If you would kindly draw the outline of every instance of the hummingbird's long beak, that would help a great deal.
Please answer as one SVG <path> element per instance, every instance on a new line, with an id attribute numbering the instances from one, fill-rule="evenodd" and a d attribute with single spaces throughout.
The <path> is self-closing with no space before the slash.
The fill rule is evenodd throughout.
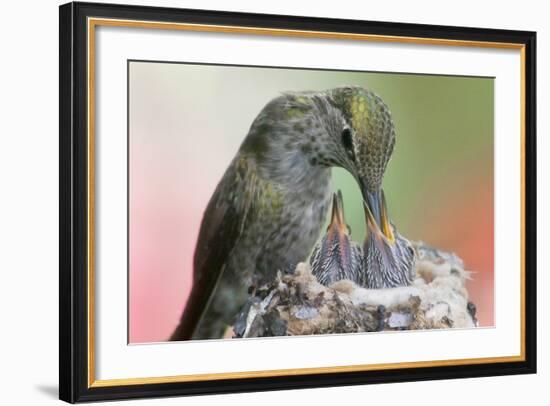
<path id="1" fill-rule="evenodd" d="M 339 189 L 338 192 L 333 194 L 333 199 L 331 220 L 327 231 L 333 230 L 340 234 L 348 234 L 348 228 L 346 224 L 344 215 L 343 206 L 343 201 L 342 194 Z"/>
<path id="2" fill-rule="evenodd" d="M 389 243 L 393 244 L 395 241 L 395 236 L 391 227 L 388 214 L 386 201 L 384 193 L 382 189 L 380 189 L 374 192 L 367 190 L 363 193 L 365 198 L 363 202 L 367 227 L 367 233 L 372 232 L 380 239 L 384 238 Z"/>

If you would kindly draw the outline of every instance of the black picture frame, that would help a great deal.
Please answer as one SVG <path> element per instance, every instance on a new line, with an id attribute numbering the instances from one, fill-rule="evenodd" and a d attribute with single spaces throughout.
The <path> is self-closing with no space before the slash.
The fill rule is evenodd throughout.
<path id="1" fill-rule="evenodd" d="M 60 192 L 59 311 L 60 321 L 59 336 L 59 398 L 68 402 L 75 402 L 150 397 L 258 391 L 458 378 L 536 373 L 536 36 L 534 32 L 396 23 L 272 15 L 121 5 L 84 3 L 75 2 L 59 6 L 60 30 L 59 39 L 60 61 L 60 103 L 59 108 L 60 144 L 59 172 Z M 188 382 L 156 383 L 94 387 L 89 385 L 88 372 L 88 281 L 86 277 L 88 262 L 88 232 L 87 213 L 89 201 L 87 182 L 87 119 L 87 20 L 91 17 L 265 28 L 381 35 L 519 44 L 525 51 L 524 112 L 525 151 L 524 166 L 524 225 L 525 229 L 524 258 L 525 277 L 524 282 L 524 359 L 519 361 L 355 372 L 320 373 L 269 377 L 261 377 Z"/>

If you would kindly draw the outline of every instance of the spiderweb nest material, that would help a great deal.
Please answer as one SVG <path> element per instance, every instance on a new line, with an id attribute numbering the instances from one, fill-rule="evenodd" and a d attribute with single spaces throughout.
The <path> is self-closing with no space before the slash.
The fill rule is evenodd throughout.
<path id="1" fill-rule="evenodd" d="M 347 280 L 338 281 L 327 287 L 320 284 L 312 274 L 308 263 L 298 263 L 294 274 L 279 274 L 274 282 L 257 290 L 242 309 L 233 327 L 234 337 L 255 337 L 366 332 L 389 330 L 411 330 L 453 328 L 469 328 L 477 326 L 475 315 L 475 305 L 469 301 L 465 284 L 471 273 L 465 270 L 461 259 L 454 254 L 438 250 L 421 243 L 416 243 L 416 278 L 411 286 L 388 289 L 364 289 Z"/>

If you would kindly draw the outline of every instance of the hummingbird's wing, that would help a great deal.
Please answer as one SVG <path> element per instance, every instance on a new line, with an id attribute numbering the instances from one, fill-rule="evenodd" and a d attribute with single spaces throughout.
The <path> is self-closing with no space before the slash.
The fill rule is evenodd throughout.
<path id="1" fill-rule="evenodd" d="M 203 216 L 194 256 L 194 277 L 193 286 L 179 324 L 170 339 L 173 341 L 188 340 L 192 338 L 193 334 L 206 310 L 232 250 L 238 242 L 250 214 L 254 199 L 257 195 L 258 180 L 251 168 L 252 164 L 244 157 L 238 157 L 228 168 L 210 200 Z"/>

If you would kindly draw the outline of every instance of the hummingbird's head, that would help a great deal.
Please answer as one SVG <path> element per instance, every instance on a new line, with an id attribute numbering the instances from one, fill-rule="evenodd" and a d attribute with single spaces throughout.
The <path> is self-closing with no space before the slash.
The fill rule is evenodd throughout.
<path id="1" fill-rule="evenodd" d="M 394 124 L 388 107 L 378 95 L 361 87 L 343 87 L 334 89 L 330 93 L 331 99 L 343 116 L 342 127 L 339 136 L 341 155 L 339 163 L 361 182 L 361 188 L 371 191 L 376 191 L 380 188 L 387 164 L 392 155 L 395 142 L 395 133 Z"/>

